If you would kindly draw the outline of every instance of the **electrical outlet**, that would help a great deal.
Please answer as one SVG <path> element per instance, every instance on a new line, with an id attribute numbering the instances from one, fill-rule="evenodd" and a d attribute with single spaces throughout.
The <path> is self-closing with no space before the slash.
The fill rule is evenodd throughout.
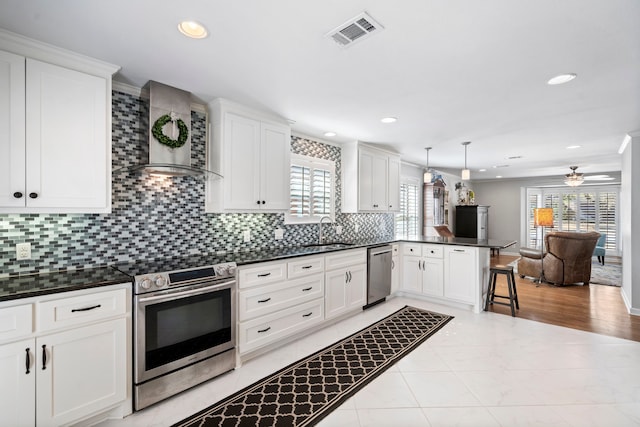
<path id="1" fill-rule="evenodd" d="M 275 240 L 281 240 L 283 239 L 284 231 L 283 229 L 279 228 L 274 231 L 274 236 Z"/>
<path id="2" fill-rule="evenodd" d="M 343 228 L 343 227 L 339 225 L 335 227 L 335 231 L 337 235 L 338 235 L 342 234 Z"/>
<path id="3" fill-rule="evenodd" d="M 245 230 L 243 233 L 243 238 L 244 242 L 249 242 L 251 241 L 251 237 L 250 230 Z"/>
<path id="4" fill-rule="evenodd" d="M 22 243 L 16 244 L 16 254 L 17 260 L 26 260 L 31 259 L 31 244 L 28 242 L 24 243 Z"/>
<path id="5" fill-rule="evenodd" d="M 359 228 L 360 228 L 358 224 L 355 224 L 354 229 L 356 234 L 357 233 L 359 232 Z"/>

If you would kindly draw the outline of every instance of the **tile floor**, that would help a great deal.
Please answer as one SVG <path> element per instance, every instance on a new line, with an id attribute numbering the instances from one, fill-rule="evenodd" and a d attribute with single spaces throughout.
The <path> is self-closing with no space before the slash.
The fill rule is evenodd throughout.
<path id="1" fill-rule="evenodd" d="M 172 398 L 123 419 L 105 422 L 100 426 L 167 426 L 206 407 L 233 392 L 292 362 L 342 338 L 407 305 L 423 308 L 456 316 L 444 328 L 346 402 L 319 424 L 324 427 L 391 426 L 395 427 L 426 426 L 436 427 L 451 426 L 606 426 L 611 427 L 640 426 L 640 343 L 492 313 L 479 314 L 407 298 L 393 298 L 385 303 L 247 362 L 240 368 Z"/>

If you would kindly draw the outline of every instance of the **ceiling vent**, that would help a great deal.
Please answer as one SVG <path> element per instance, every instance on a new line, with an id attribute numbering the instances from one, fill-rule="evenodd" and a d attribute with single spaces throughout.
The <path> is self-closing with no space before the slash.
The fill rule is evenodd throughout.
<path id="1" fill-rule="evenodd" d="M 345 48 L 354 44 L 355 42 L 363 40 L 369 37 L 373 34 L 379 32 L 384 29 L 381 25 L 365 12 L 363 12 L 326 34 L 326 37 L 333 39 L 336 43 Z"/>

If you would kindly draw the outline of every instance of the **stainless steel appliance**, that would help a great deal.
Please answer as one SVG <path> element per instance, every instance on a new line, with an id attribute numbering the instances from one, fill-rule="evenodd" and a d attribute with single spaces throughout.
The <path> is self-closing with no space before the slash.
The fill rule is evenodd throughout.
<path id="1" fill-rule="evenodd" d="M 368 248 L 368 269 L 367 292 L 367 304 L 365 308 L 369 307 L 385 300 L 386 296 L 390 295 L 391 285 L 392 257 L 392 247 L 389 245 L 385 245 Z"/>
<path id="2" fill-rule="evenodd" d="M 134 277 L 133 357 L 134 409 L 139 410 L 225 372 L 234 369 L 236 365 L 235 342 L 235 299 L 236 285 L 235 276 L 236 266 L 235 262 L 211 263 L 211 258 L 199 257 L 129 264 L 118 266 L 119 270 Z"/>

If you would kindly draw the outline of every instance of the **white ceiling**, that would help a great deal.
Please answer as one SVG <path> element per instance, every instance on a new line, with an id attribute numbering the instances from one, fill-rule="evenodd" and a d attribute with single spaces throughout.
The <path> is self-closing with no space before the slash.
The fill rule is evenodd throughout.
<path id="1" fill-rule="evenodd" d="M 468 147 L 468 163 L 474 179 L 505 177 L 564 175 L 572 164 L 587 175 L 621 170 L 621 159 L 617 152 L 625 133 L 640 130 L 640 1 L 636 0 L 314 0 L 167 1 L 163 0 L 0 0 L 0 27 L 121 66 L 115 79 L 141 88 L 150 79 L 192 92 L 200 102 L 223 97 L 260 109 L 270 110 L 294 122 L 293 131 L 335 142 L 358 140 L 385 145 L 401 153 L 404 160 L 423 166 L 426 162 L 425 146 L 431 146 L 430 165 L 442 169 L 462 169 L 464 158 L 463 141 L 473 141 Z M 323 35 L 365 10 L 386 29 L 345 49 Z M 201 40 L 189 40 L 176 30 L 179 20 L 194 19 L 207 26 L 210 36 Z M 577 73 L 577 79 L 564 85 L 550 87 L 545 81 L 559 73 Z M 379 123 L 385 115 L 399 118 L 395 124 Z M 331 139 L 322 135 L 329 129 L 339 135 Z M 581 145 L 580 149 L 568 150 L 569 145 Z"/>

